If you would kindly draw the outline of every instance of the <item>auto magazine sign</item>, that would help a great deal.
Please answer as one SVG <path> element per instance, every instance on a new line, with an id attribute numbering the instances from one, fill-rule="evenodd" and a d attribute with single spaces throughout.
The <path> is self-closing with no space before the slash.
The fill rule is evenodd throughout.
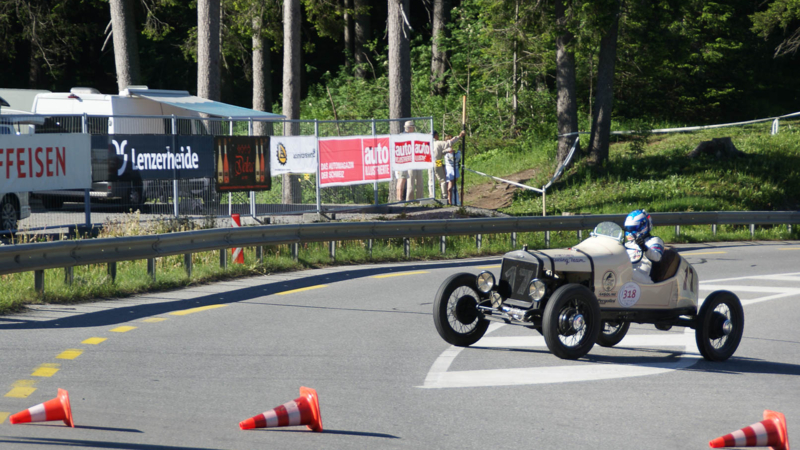
<path id="1" fill-rule="evenodd" d="M 318 165 L 316 138 L 312 136 L 292 136 L 280 137 L 272 136 L 270 139 L 270 169 L 273 176 L 289 173 L 300 174 L 316 174 Z"/>
<path id="2" fill-rule="evenodd" d="M 270 137 L 261 137 L 233 136 L 235 137 L 214 137 L 214 143 L 216 167 L 216 192 L 254 191 L 271 190 L 270 166 L 267 153 L 270 147 Z"/>
<path id="3" fill-rule="evenodd" d="M 96 136 L 92 143 L 108 150 L 108 179 L 103 181 L 135 181 L 145 179 L 176 179 L 209 178 L 214 175 L 213 138 L 209 136 L 157 135 L 116 134 L 105 136 Z"/>
<path id="4" fill-rule="evenodd" d="M 90 138 L 89 134 L 43 134 L 45 135 L 3 136 L 0 140 L 0 175 L 2 192 L 22 192 L 69 189 L 90 189 L 92 180 Z"/>
<path id="5" fill-rule="evenodd" d="M 416 133 L 405 133 L 403 134 L 391 135 L 390 143 L 390 147 L 392 151 L 392 171 L 415 170 L 424 170 L 432 168 L 432 137 L 430 134 Z"/>
<path id="6" fill-rule="evenodd" d="M 363 136 L 365 137 L 325 138 L 319 140 L 320 168 L 320 177 L 319 181 L 321 186 L 355 185 L 380 181 L 389 181 L 391 177 L 389 142 L 389 136 Z"/>

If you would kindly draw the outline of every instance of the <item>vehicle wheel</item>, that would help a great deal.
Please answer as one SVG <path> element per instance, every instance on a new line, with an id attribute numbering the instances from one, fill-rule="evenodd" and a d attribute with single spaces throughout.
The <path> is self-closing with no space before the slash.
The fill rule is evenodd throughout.
<path id="1" fill-rule="evenodd" d="M 605 321 L 602 324 L 602 329 L 598 336 L 597 341 L 600 346 L 607 347 L 612 347 L 618 344 L 626 335 L 630 326 L 630 322 L 626 321 L 611 322 Z"/>
<path id="2" fill-rule="evenodd" d="M 476 276 L 468 273 L 460 273 L 451 276 L 445 280 L 439 289 L 434 300 L 433 313 L 435 326 L 441 337 L 447 342 L 456 346 L 470 346 L 482 338 L 488 328 L 489 322 L 478 313 L 477 306 L 480 300 L 476 285 Z"/>
<path id="3" fill-rule="evenodd" d="M 0 229 L 5 230 L 16 230 L 19 214 L 19 209 L 17 201 L 12 195 L 5 196 L 0 204 Z"/>
<path id="4" fill-rule="evenodd" d="M 143 189 L 141 186 L 134 186 L 129 189 L 127 197 L 128 206 L 135 208 L 139 208 L 144 202 Z"/>
<path id="5" fill-rule="evenodd" d="M 600 310 L 599 304 L 593 294 L 585 286 L 574 284 L 569 284 L 557 289 L 548 301 L 544 311 L 543 324 L 543 333 L 547 346 L 553 354 L 562 359 L 577 359 L 588 353 L 596 342 L 601 329 Z"/>
<path id="6" fill-rule="evenodd" d="M 41 199 L 44 207 L 49 210 L 54 210 L 61 209 L 64 202 L 63 198 L 46 196 Z"/>
<path id="7" fill-rule="evenodd" d="M 741 303 L 736 295 L 728 291 L 715 291 L 704 300 L 697 317 L 697 326 L 695 332 L 697 347 L 705 359 L 711 361 L 725 361 L 735 352 L 739 345 L 743 334 L 744 326 L 744 315 Z"/>

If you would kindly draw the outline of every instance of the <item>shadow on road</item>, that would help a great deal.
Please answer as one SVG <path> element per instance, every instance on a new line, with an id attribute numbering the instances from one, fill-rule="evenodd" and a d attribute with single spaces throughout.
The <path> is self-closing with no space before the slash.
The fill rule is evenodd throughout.
<path id="1" fill-rule="evenodd" d="M 395 272 L 401 272 L 447 268 L 491 265 L 500 263 L 500 258 L 476 261 L 452 261 L 430 264 L 412 264 L 405 266 L 379 266 L 362 269 L 350 270 L 345 266 L 338 272 L 315 275 L 289 280 L 282 280 L 254 286 L 180 300 L 176 300 L 132 306 L 127 306 L 44 321 L 18 319 L 13 316 L 0 317 L 0 330 L 21 329 L 51 329 L 106 326 L 129 322 L 140 319 L 178 311 L 212 305 L 234 303 L 273 295 L 281 292 L 324 284 L 363 278 Z M 405 314 L 412 313 L 407 311 L 348 309 L 353 311 L 401 313 Z M 287 303 L 271 302 L 264 305 L 281 306 L 298 306 Z M 313 308 L 335 308 L 335 306 L 303 306 Z"/>
<path id="2" fill-rule="evenodd" d="M 28 437 L 0 437 L 0 444 L 11 444 L 19 448 L 24 445 L 43 445 L 92 448 L 106 449 L 139 450 L 217 450 L 217 449 L 193 447 L 184 447 L 157 445 L 150 445 L 138 443 L 131 443 L 100 441 L 95 441 L 71 439 L 42 438 Z"/>
<path id="3" fill-rule="evenodd" d="M 399 437 L 389 434 L 370 432 L 366 432 L 343 430 L 334 430 L 325 428 L 323 432 L 325 434 L 331 434 L 353 436 L 370 437 L 374 437 L 392 439 L 400 439 Z M 296 433 L 308 433 L 309 431 L 305 429 L 295 429 L 273 428 L 263 428 L 256 431 L 267 432 Z"/>

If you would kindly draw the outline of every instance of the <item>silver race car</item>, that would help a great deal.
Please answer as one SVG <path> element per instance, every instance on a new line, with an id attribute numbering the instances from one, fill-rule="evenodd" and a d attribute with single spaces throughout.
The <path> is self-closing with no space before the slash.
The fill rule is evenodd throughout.
<path id="1" fill-rule="evenodd" d="M 651 272 L 652 284 L 639 284 L 632 280 L 632 265 L 623 243 L 624 231 L 614 222 L 603 222 L 596 227 L 589 238 L 572 248 L 536 251 L 524 248 L 504 254 L 499 280 L 487 270 L 478 274 L 460 273 L 447 278 L 436 293 L 433 311 L 435 326 L 441 337 L 451 345 L 466 346 L 475 344 L 485 333 L 491 320 L 533 328 L 542 334 L 550 351 L 561 359 L 577 359 L 587 354 L 596 343 L 606 347 L 613 347 L 625 337 L 631 323 L 654 324 L 657 329 L 666 331 L 675 326 L 689 327 L 695 330 L 697 346 L 704 358 L 711 361 L 723 361 L 732 356 L 741 341 L 744 325 L 743 307 L 737 296 L 730 291 L 716 291 L 707 296 L 698 310 L 698 276 L 692 266 L 673 249 L 667 248 L 660 262 L 654 264 Z"/>

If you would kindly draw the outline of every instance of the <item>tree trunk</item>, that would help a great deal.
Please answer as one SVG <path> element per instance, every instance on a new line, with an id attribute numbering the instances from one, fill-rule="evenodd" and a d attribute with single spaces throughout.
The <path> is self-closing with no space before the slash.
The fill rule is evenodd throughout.
<path id="1" fill-rule="evenodd" d="M 140 84 L 140 69 L 137 36 L 134 23 L 133 0 L 109 0 L 113 34 L 113 42 L 118 89 L 121 91 L 132 85 Z"/>
<path id="2" fill-rule="evenodd" d="M 356 10 L 354 28 L 354 48 L 356 68 L 355 73 L 357 77 L 362 79 L 366 78 L 367 70 L 367 66 L 369 63 L 366 46 L 370 38 L 370 15 L 365 12 L 369 5 L 368 0 L 354 0 L 354 9 Z"/>
<path id="3" fill-rule="evenodd" d="M 344 31 L 345 57 L 345 66 L 349 68 L 351 65 L 351 60 L 354 55 L 353 16 L 350 12 L 353 7 L 353 0 L 344 0 Z"/>
<path id="4" fill-rule="evenodd" d="M 591 132 L 588 164 L 595 166 L 601 165 L 609 157 L 609 144 L 613 98 L 613 85 L 616 57 L 620 2 L 616 1 L 614 6 L 612 24 L 601 39 L 597 74 L 597 84 L 593 118 Z"/>
<path id="5" fill-rule="evenodd" d="M 269 45 L 267 40 L 263 37 L 262 30 L 262 18 L 260 11 L 253 19 L 252 55 L 253 65 L 253 94 L 252 103 L 255 110 L 270 112 L 272 111 L 272 87 L 270 81 L 271 66 Z M 254 135 L 264 136 L 272 134 L 272 123 L 259 121 L 254 124 Z"/>
<path id="6" fill-rule="evenodd" d="M 397 119 L 411 117 L 411 78 L 410 55 L 410 30 L 407 25 L 404 17 L 408 17 L 409 9 L 409 0 L 388 0 L 388 35 L 389 53 L 388 51 L 390 101 L 389 107 L 390 119 Z M 396 120 L 391 123 L 391 134 L 400 134 L 403 129 L 403 121 Z M 397 201 L 396 186 L 397 181 L 393 178 L 390 188 L 390 201 Z"/>
<path id="7" fill-rule="evenodd" d="M 220 0 L 198 0 L 198 30 L 197 34 L 198 54 L 198 70 L 197 89 L 199 97 L 219 101 L 221 96 L 221 88 L 220 79 L 221 75 L 220 56 L 220 44 L 219 40 L 220 30 Z"/>
<path id="8" fill-rule="evenodd" d="M 555 9 L 557 26 L 561 28 L 556 38 L 556 67 L 557 105 L 557 123 L 559 135 L 578 132 L 578 113 L 577 109 L 575 61 L 574 52 L 568 47 L 575 36 L 565 28 L 565 15 L 566 9 L 565 0 L 556 0 Z M 568 155 L 569 151 L 578 135 L 558 138 L 557 163 L 560 165 L 564 163 Z"/>
<path id="9" fill-rule="evenodd" d="M 301 17 L 300 6 L 300 0 L 284 0 L 283 18 L 284 30 L 283 99 L 282 107 L 284 116 L 288 119 L 299 120 L 300 112 L 300 59 L 301 55 L 300 38 L 300 21 Z M 282 178 L 282 200 L 283 204 L 294 203 L 301 203 L 301 188 L 298 175 L 284 174 Z M 283 132 L 284 136 L 300 135 L 299 123 L 285 122 Z"/>
<path id="10" fill-rule="evenodd" d="M 450 0 L 434 0 L 432 40 L 431 89 L 433 95 L 444 95 L 446 91 L 445 75 L 449 53 L 444 48 L 442 41 L 449 36 L 447 26 L 451 17 L 450 13 L 451 7 Z"/>
<path id="11" fill-rule="evenodd" d="M 513 57 L 512 80 L 512 136 L 517 136 L 517 124 L 518 102 L 518 87 L 519 83 L 518 78 L 518 50 L 519 40 L 515 35 L 513 45 Z M 519 16 L 519 6 L 520 0 L 516 0 L 515 5 L 515 15 L 514 19 L 515 27 L 518 26 Z"/>

